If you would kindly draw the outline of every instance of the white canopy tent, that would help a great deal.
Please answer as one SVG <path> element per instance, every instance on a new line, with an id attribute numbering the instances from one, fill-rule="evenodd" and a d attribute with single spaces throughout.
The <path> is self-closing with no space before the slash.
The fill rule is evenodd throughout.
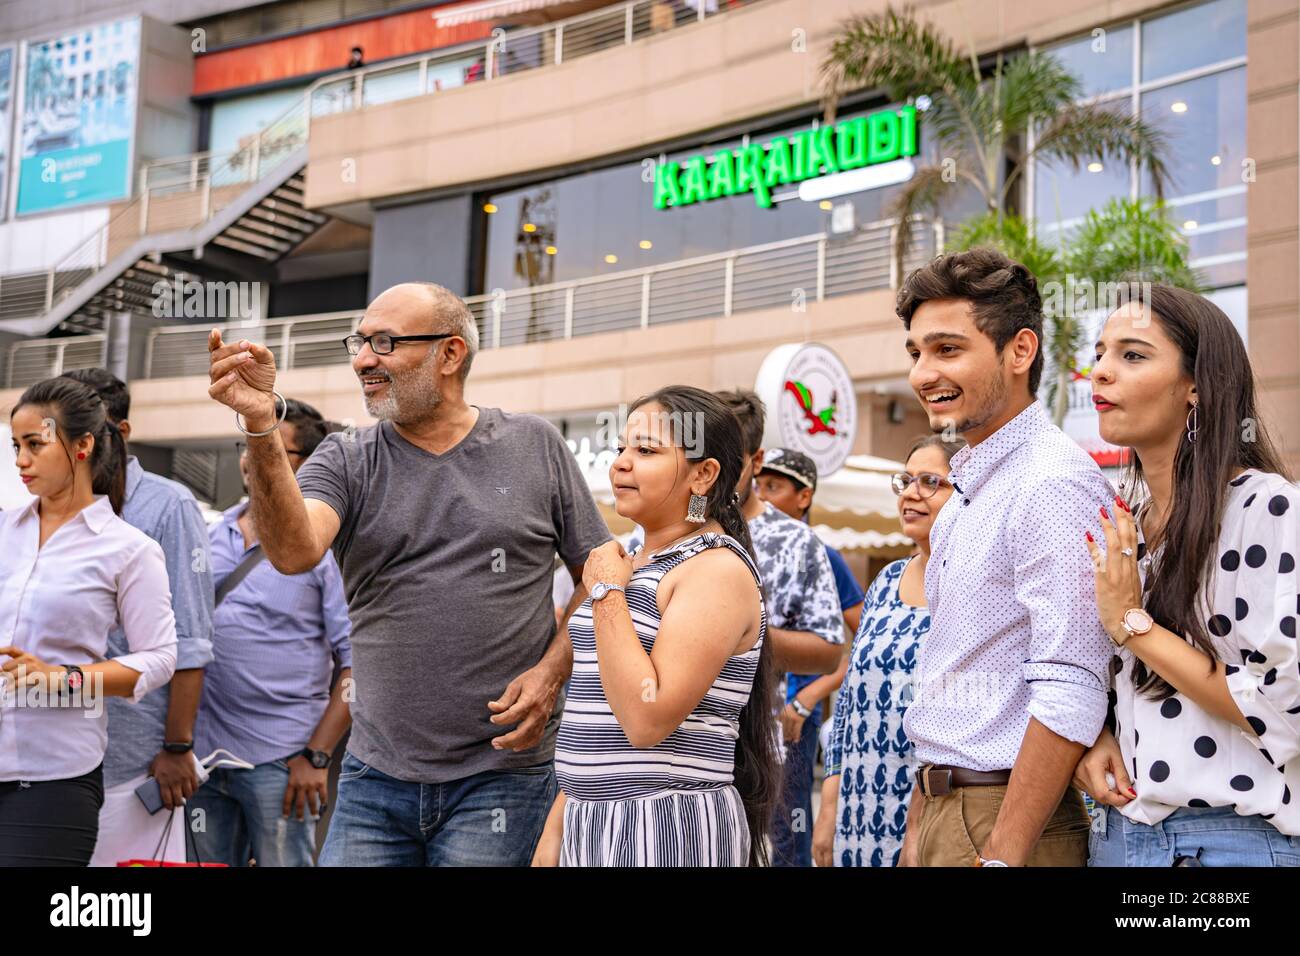
<path id="1" fill-rule="evenodd" d="M 872 456 L 850 456 L 843 468 L 819 483 L 810 522 L 820 539 L 839 550 L 863 550 L 879 557 L 900 557 L 911 552 L 914 544 L 902 533 L 897 513 L 896 498 L 890 486 L 890 475 L 905 468 L 902 463 Z M 590 492 L 614 535 L 624 538 L 633 530 L 633 524 L 614 511 L 614 498 L 607 469 L 594 464 L 583 470 Z"/>

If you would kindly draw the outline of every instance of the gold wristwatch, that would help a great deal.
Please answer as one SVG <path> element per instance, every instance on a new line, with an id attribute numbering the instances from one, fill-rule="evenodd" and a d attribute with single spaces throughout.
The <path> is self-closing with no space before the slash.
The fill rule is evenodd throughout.
<path id="1" fill-rule="evenodd" d="M 1153 628 L 1154 622 L 1149 613 L 1139 606 L 1125 611 L 1121 619 L 1121 626 L 1125 637 L 1115 643 L 1121 646 L 1133 637 L 1148 633 Z"/>

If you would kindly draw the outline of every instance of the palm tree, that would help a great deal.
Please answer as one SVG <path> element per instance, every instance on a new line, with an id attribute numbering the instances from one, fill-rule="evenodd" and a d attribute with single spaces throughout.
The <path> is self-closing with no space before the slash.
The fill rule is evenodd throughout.
<path id="1" fill-rule="evenodd" d="M 1091 104 L 1079 104 L 1083 91 L 1078 79 L 1049 54 L 1030 51 L 1006 58 L 999 52 L 986 76 L 973 48 L 962 53 L 930 24 L 919 22 L 911 11 L 886 10 L 845 20 L 821 67 L 826 119 L 832 121 L 841 95 L 857 87 L 879 90 L 893 102 L 929 101 L 922 114 L 925 130 L 933 136 L 939 162 L 919 165 L 913 177 L 902 186 L 890 212 L 899 219 L 894 254 L 900 264 L 909 240 L 911 217 L 925 213 L 938 216 L 944 204 L 958 197 L 958 182 L 974 189 L 997 221 L 1012 209 L 1016 187 L 1032 161 L 1065 163 L 1077 170 L 1085 163 L 1102 157 L 1137 163 L 1148 172 L 1156 197 L 1161 198 L 1168 180 L 1166 139 L 1159 130 L 1136 117 Z M 1031 128 L 1036 132 L 1032 146 L 1026 142 Z"/>
<path id="2" fill-rule="evenodd" d="M 948 248 L 959 250 L 992 245 L 1030 269 L 1037 278 L 1044 301 L 1047 341 L 1042 344 L 1048 367 L 1044 377 L 1045 401 L 1052 406 L 1055 423 L 1060 427 L 1067 413 L 1070 380 L 1077 373 L 1076 362 L 1087 329 L 1079 309 L 1107 305 L 1100 283 L 1123 283 L 1122 294 L 1130 282 L 1158 282 L 1200 292 L 1201 280 L 1189 264 L 1188 245 L 1163 201 L 1114 199 L 1099 210 L 1091 210 L 1066 238 L 1062 234 L 1055 247 L 1037 237 L 1030 222 L 1012 213 L 999 218 L 990 212 L 967 221 L 957 231 Z M 1089 303 L 1075 295 L 1096 292 Z"/>

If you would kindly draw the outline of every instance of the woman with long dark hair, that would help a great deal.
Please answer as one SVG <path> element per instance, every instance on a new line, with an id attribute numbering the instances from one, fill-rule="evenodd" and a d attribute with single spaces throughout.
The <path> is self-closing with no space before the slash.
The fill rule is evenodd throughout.
<path id="1" fill-rule="evenodd" d="M 760 578 L 754 564 L 748 530 L 735 496 L 744 457 L 739 425 L 729 409 L 712 394 L 692 387 L 669 386 L 634 403 L 610 475 L 618 513 L 645 529 L 645 545 L 630 557 L 616 541 L 593 550 L 583 573 L 591 596 L 569 621 L 575 661 L 556 747 L 556 772 L 561 790 L 535 856 L 534 865 L 597 866 L 740 866 L 766 863 L 765 840 L 779 779 L 773 699 L 775 685 Z"/>
<path id="2" fill-rule="evenodd" d="M 0 716 L 0 866 L 87 865 L 97 842 L 107 724 L 102 698 L 106 695 L 137 699 L 171 679 L 176 659 L 176 636 L 167 574 L 160 545 L 119 518 L 125 492 L 126 456 L 122 437 L 95 390 L 70 378 L 42 380 L 22 393 L 10 416 L 17 469 L 34 498 L 28 506 L 0 514 L 0 671 L 5 676 Z M 109 633 L 120 619 L 130 652 L 106 661 Z"/>
<path id="3" fill-rule="evenodd" d="M 1184 290 L 1156 285 L 1109 316 L 1101 335 L 1091 382 L 1103 439 L 1130 448 L 1131 466 L 1113 516 L 1104 510 L 1086 542 L 1096 569 L 1096 596 L 1102 622 L 1115 643 L 1113 721 L 1079 763 L 1075 781 L 1103 805 L 1104 821 L 1091 835 L 1091 865 L 1300 865 L 1300 688 L 1296 637 L 1300 495 L 1268 438 L 1257 408 L 1252 372 L 1244 345 L 1228 318 L 1210 301 Z"/>

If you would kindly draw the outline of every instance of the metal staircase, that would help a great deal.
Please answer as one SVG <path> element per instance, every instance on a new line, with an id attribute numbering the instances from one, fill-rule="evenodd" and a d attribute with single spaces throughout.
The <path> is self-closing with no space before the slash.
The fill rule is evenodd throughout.
<path id="1" fill-rule="evenodd" d="M 97 333 L 106 330 L 108 315 L 125 312 L 158 317 L 158 282 L 255 280 L 266 275 L 268 266 L 288 254 L 329 219 L 303 207 L 308 123 L 306 100 L 302 100 L 236 151 L 222 154 L 203 153 L 151 163 L 141 168 L 136 197 L 113 215 L 109 222 L 44 273 L 0 278 L 0 330 L 30 336 L 63 333 Z"/>

